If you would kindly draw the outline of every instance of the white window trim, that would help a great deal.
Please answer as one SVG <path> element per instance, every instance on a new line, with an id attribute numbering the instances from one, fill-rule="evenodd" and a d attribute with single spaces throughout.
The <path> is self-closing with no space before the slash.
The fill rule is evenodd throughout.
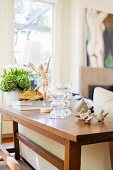
<path id="1" fill-rule="evenodd" d="M 52 4 L 58 3 L 59 0 L 29 0 L 32 1 L 37 1 L 47 3 L 54 3 Z"/>

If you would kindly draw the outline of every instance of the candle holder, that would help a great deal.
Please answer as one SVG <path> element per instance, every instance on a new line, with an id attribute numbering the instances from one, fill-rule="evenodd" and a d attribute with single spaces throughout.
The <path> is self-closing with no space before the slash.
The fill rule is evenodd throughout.
<path id="1" fill-rule="evenodd" d="M 66 118 L 66 117 L 71 115 L 71 110 L 69 108 L 70 103 L 69 99 L 69 95 L 68 88 L 65 86 L 58 86 L 58 84 L 57 84 L 55 89 L 54 90 L 50 90 L 49 94 L 53 101 L 51 104 L 52 110 L 50 113 L 50 117 L 53 118 L 62 118 L 60 119 Z"/>

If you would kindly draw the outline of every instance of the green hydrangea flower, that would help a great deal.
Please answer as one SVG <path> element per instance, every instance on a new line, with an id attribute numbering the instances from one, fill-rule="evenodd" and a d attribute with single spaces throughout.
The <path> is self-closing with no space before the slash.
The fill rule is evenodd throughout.
<path id="1" fill-rule="evenodd" d="M 28 90 L 30 88 L 31 84 L 29 79 L 28 76 L 24 75 L 21 75 L 17 77 L 17 82 L 20 89 L 26 91 L 24 90 Z"/>
<path id="2" fill-rule="evenodd" d="M 1 90 L 5 91 L 6 92 L 13 91 L 11 90 L 16 90 L 17 88 L 17 79 L 15 75 L 6 75 L 2 81 L 1 80 L 1 84 L 0 87 L 1 85 Z"/>
<path id="3" fill-rule="evenodd" d="M 10 65 L 12 66 L 6 66 L 8 67 L 4 68 L 1 82 L 0 83 L 0 90 L 5 91 L 3 92 L 7 92 L 17 90 L 25 91 L 29 89 L 31 85 L 30 82 L 29 75 L 31 71 L 29 70 L 31 69 L 29 69 L 24 66 L 14 65 Z"/>

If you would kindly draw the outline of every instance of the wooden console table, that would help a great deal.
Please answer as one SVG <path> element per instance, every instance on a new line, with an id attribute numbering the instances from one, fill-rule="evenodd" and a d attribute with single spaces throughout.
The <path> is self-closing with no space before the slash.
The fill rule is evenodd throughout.
<path id="1" fill-rule="evenodd" d="M 113 141 L 113 120 L 107 119 L 107 117 L 104 123 L 92 123 L 92 125 L 85 124 L 85 125 L 74 116 L 67 117 L 67 118 L 62 120 L 60 119 L 51 119 L 49 118 L 49 114 L 44 114 L 37 110 L 33 111 L 20 111 L 12 108 L 12 107 L 1 104 L 0 107 L 0 114 L 4 114 L 11 118 L 13 121 L 14 146 L 15 154 L 15 159 L 18 160 L 20 159 L 19 144 L 19 140 L 29 147 L 41 156 L 59 169 L 62 170 L 80 170 L 81 164 L 81 146 L 91 144 L 105 142 L 110 142 L 109 144 L 111 152 L 112 153 L 113 148 L 112 142 L 109 141 Z M 64 145 L 65 147 L 65 159 L 64 161 L 59 158 L 46 150 L 26 137 L 21 134 L 18 133 L 18 123 L 49 138 L 54 140 L 55 141 Z M 7 160 L 6 157 L 11 155 L 6 151 L 5 151 L 2 145 L 0 147 L 0 153 L 3 158 L 6 162 L 7 164 Z M 112 161 L 112 154 L 111 155 L 111 164 L 113 164 Z M 23 169 L 18 166 L 17 169 Z M 13 159 L 12 164 L 15 162 Z M 13 170 L 11 166 L 9 167 Z M 113 170 L 113 166 L 112 165 L 112 170 Z"/>

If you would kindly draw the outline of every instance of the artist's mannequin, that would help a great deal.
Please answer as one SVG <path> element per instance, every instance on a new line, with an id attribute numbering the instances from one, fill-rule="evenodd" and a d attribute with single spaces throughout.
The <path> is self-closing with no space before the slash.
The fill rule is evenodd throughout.
<path id="1" fill-rule="evenodd" d="M 46 67 L 46 68 L 45 70 L 43 64 L 40 64 L 39 67 L 39 73 L 32 63 L 29 63 L 30 67 L 36 72 L 36 74 L 42 78 L 42 82 L 43 92 L 43 98 L 44 102 L 47 98 L 46 93 L 47 93 L 48 83 L 48 79 L 47 75 L 48 71 L 51 58 L 51 56 L 48 61 L 48 63 Z M 35 89 L 35 90 L 38 89 L 38 84 L 36 88 Z"/>

